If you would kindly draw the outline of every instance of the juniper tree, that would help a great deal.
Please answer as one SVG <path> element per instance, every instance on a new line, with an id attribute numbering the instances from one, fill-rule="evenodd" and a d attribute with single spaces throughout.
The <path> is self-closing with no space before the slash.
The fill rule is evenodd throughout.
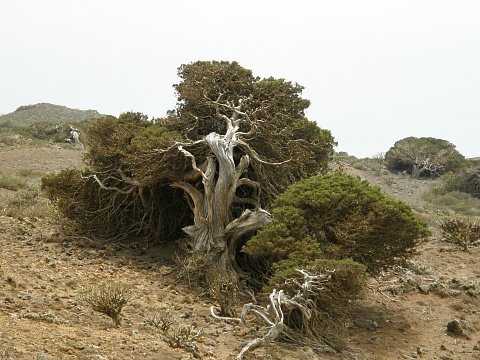
<path id="1" fill-rule="evenodd" d="M 269 206 L 276 195 L 298 180 L 326 171 L 327 164 L 333 153 L 334 140 L 329 131 L 319 128 L 317 124 L 307 119 L 305 112 L 311 102 L 301 97 L 303 86 L 282 79 L 254 77 L 252 72 L 233 62 L 208 62 L 201 61 L 181 66 L 177 71 L 181 81 L 174 86 L 178 100 L 177 105 L 165 118 L 150 120 L 142 113 L 125 113 L 118 118 L 108 117 L 96 121 L 90 128 L 86 136 L 89 148 L 86 158 L 89 168 L 81 177 L 70 171 L 43 180 L 53 199 L 60 199 L 65 213 L 90 229 L 109 237 L 121 234 L 140 233 L 160 241 L 170 240 L 179 236 L 179 228 L 188 237 L 193 253 L 210 255 L 211 261 L 209 266 L 213 273 L 231 274 L 238 280 L 242 272 L 237 263 L 237 256 L 246 238 L 270 221 Z"/>

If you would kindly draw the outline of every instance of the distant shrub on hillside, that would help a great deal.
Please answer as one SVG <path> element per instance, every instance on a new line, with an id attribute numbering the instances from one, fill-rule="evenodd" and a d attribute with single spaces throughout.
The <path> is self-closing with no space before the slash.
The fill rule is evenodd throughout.
<path id="1" fill-rule="evenodd" d="M 462 177 L 461 182 L 459 186 L 459 190 L 469 194 L 474 197 L 479 198 L 480 198 L 480 170 L 475 170 L 477 171 L 468 172 Z"/>
<path id="2" fill-rule="evenodd" d="M 410 174 L 415 178 L 426 177 L 436 177 L 448 172 L 456 172 L 467 164 L 463 155 L 458 152 L 455 145 L 446 140 L 428 137 L 417 138 L 415 137 L 409 137 L 398 141 L 388 151 L 385 155 L 385 159 L 389 170 L 401 172 L 405 171 Z"/>
<path id="3" fill-rule="evenodd" d="M 16 191 L 26 187 L 27 181 L 25 178 L 19 176 L 7 174 L 1 174 L 0 172 L 0 188 L 3 188 L 9 190 Z"/>
<path id="4" fill-rule="evenodd" d="M 449 214 L 455 213 L 467 216 L 480 216 L 480 199 L 475 198 L 468 194 L 460 191 L 439 192 L 436 187 L 432 190 L 422 194 L 422 198 L 430 204 L 426 206 L 430 210 L 438 213 Z"/>
<path id="5" fill-rule="evenodd" d="M 364 171 L 368 171 L 378 176 L 389 173 L 385 166 L 384 153 L 379 153 L 370 158 L 358 158 L 345 152 L 339 152 L 334 154 L 333 161 L 342 164 L 342 163 L 347 164 L 356 169 Z"/>
<path id="6" fill-rule="evenodd" d="M 456 174 L 449 174 L 442 177 L 440 184 L 435 187 L 433 191 L 437 194 L 444 195 L 450 192 L 459 191 L 468 194 L 473 197 L 480 198 L 480 169 L 474 168 L 476 169 L 471 169 L 463 171 L 462 173 Z"/>

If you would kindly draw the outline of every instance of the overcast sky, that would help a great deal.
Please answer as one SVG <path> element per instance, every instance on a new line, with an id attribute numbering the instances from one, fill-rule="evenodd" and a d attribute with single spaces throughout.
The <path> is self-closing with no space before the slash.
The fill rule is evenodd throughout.
<path id="1" fill-rule="evenodd" d="M 388 150 L 396 141 L 409 136 L 439 138 L 451 141 L 467 157 L 480 156 L 480 1 L 406 0 L 375 0 L 332 1 L 312 0 L 243 0 L 239 1 L 215 0 L 156 1 L 152 0 L 2 0 L 0 4 L 0 114 L 10 113 L 20 106 L 45 102 L 82 110 L 91 109 L 117 116 L 122 112 L 133 110 L 159 118 L 176 105 L 172 85 L 178 82 L 176 73 L 179 65 L 201 60 L 220 60 L 237 61 L 258 76 L 282 78 L 305 86 L 304 97 L 312 101 L 307 116 L 323 128 L 331 130 L 338 143 L 337 151 L 345 151 L 358 157 L 368 157 Z"/>

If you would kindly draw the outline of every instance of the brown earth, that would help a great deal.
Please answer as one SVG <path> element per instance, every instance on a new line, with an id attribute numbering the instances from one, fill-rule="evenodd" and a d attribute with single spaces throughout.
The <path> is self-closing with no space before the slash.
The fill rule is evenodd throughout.
<path id="1" fill-rule="evenodd" d="M 0 215 L 0 359 L 190 359 L 194 351 L 170 346 L 161 331 L 152 326 L 153 308 L 169 308 L 176 320 L 172 330 L 187 326 L 202 330 L 202 335 L 196 339 L 197 355 L 205 359 L 234 359 L 242 347 L 255 338 L 264 334 L 265 328 L 256 328 L 253 322 L 244 326 L 215 320 L 210 314 L 211 300 L 190 290 L 178 280 L 176 266 L 172 256 L 176 249 L 157 246 L 149 247 L 140 240 L 126 244 L 99 244 L 65 231 L 60 222 L 53 217 L 39 218 L 21 216 L 11 217 L 4 208 Z M 480 359 L 480 323 L 478 298 L 480 270 L 478 247 L 467 254 L 434 238 L 421 246 L 409 269 L 402 269 L 371 280 L 364 299 L 352 307 L 352 315 L 345 341 L 349 350 L 341 354 L 316 354 L 307 347 L 296 348 L 277 344 L 255 350 L 244 358 L 253 359 Z M 0 148 L 0 174 L 16 173 L 26 168 L 47 173 L 70 167 L 82 168 L 81 151 L 50 147 Z M 121 327 L 115 327 L 109 318 L 94 311 L 79 299 L 78 294 L 88 285 L 116 281 L 132 284 L 135 296 L 122 311 L 123 321 Z M 356 170 L 347 170 L 379 185 L 389 194 L 410 203 L 420 216 L 434 224 L 437 215 L 424 207 L 421 195 L 431 184 L 427 181 L 415 181 L 400 175 L 379 176 Z M 0 202 L 14 196 L 14 192 L 2 191 Z M 458 327 L 447 330 L 448 322 Z"/>

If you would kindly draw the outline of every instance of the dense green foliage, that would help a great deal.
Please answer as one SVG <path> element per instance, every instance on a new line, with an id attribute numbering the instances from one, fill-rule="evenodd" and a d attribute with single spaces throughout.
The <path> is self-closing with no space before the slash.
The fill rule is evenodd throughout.
<path id="1" fill-rule="evenodd" d="M 457 191 L 467 193 L 473 197 L 480 198 L 480 171 L 476 169 L 470 169 L 457 174 L 445 175 L 442 179 L 442 183 L 433 190 L 437 194 L 445 195 L 446 193 Z"/>
<path id="2" fill-rule="evenodd" d="M 291 184 L 299 180 L 325 171 L 333 153 L 334 140 L 329 131 L 321 129 L 304 116 L 310 102 L 301 97 L 302 86 L 280 79 L 254 77 L 251 72 L 235 62 L 199 62 L 179 67 L 180 83 L 175 85 L 178 98 L 177 107 L 164 118 L 151 121 L 142 113 L 124 113 L 117 118 L 109 116 L 93 121 L 86 134 L 87 155 L 86 160 L 90 170 L 81 176 L 66 172 L 44 180 L 44 187 L 53 199 L 62 204 L 59 208 L 66 209 L 65 214 L 99 236 L 114 237 L 137 233 L 157 241 L 175 239 L 182 235 L 181 228 L 193 223 L 191 200 L 179 189 L 170 186 L 174 183 L 202 190 L 202 178 L 192 167 L 192 159 L 179 149 L 179 145 L 193 157 L 197 165 L 203 166 L 212 155 L 211 149 L 201 140 L 212 132 L 222 135 L 226 129 L 225 122 L 219 119 L 219 111 L 241 103 L 243 116 L 248 120 L 242 123 L 238 136 L 241 140 L 234 150 L 234 160 L 237 165 L 243 156 L 248 155 L 250 163 L 242 175 L 244 185 L 237 188 L 235 206 L 230 209 L 229 220 L 235 219 L 246 209 L 253 209 L 251 198 L 263 208 L 267 208 L 274 198 Z M 253 181 L 260 186 L 252 186 Z"/>
<path id="3" fill-rule="evenodd" d="M 248 115 L 252 125 L 243 125 L 242 132 L 251 134 L 245 136 L 249 146 L 258 154 L 260 158 L 271 163 L 289 161 L 281 166 L 268 166 L 253 159 L 247 178 L 261 182 L 266 202 L 270 202 L 273 196 L 281 192 L 290 184 L 303 178 L 325 171 L 332 156 L 335 143 L 330 131 L 319 128 L 316 123 L 307 119 L 305 113 L 311 102 L 301 97 L 303 86 L 284 80 L 271 77 L 263 79 L 253 76 L 252 72 L 242 67 L 236 62 L 199 61 L 194 63 L 180 66 L 178 74 L 183 81 L 175 86 L 178 97 L 178 105 L 166 123 L 187 138 L 195 140 L 213 131 L 220 133 L 225 133 L 225 124 L 216 117 L 215 101 L 221 97 L 222 102 L 235 104 L 242 98 L 242 111 Z M 244 149 L 239 148 L 238 157 Z"/>
<path id="4" fill-rule="evenodd" d="M 410 137 L 397 141 L 394 145 L 385 155 L 385 159 L 387 163 L 387 168 L 392 171 L 407 172 L 416 178 L 421 177 L 434 177 L 449 172 L 455 172 L 462 168 L 466 162 L 465 158 L 456 149 L 455 145 L 445 140 L 435 138 L 427 137 L 418 138 L 414 137 Z"/>
<path id="5" fill-rule="evenodd" d="M 429 235 L 429 230 L 424 222 L 416 218 L 408 205 L 382 194 L 378 188 L 372 186 L 367 182 L 343 173 L 335 173 L 324 176 L 311 177 L 294 184 L 276 199 L 273 208 L 273 221 L 258 232 L 256 236 L 249 240 L 244 248 L 247 253 L 260 258 L 274 269 L 301 267 L 309 264 L 319 258 L 324 258 L 340 260 L 351 259 L 366 266 L 369 272 L 375 273 L 379 271 L 402 263 L 413 254 L 415 247 L 421 239 Z"/>

